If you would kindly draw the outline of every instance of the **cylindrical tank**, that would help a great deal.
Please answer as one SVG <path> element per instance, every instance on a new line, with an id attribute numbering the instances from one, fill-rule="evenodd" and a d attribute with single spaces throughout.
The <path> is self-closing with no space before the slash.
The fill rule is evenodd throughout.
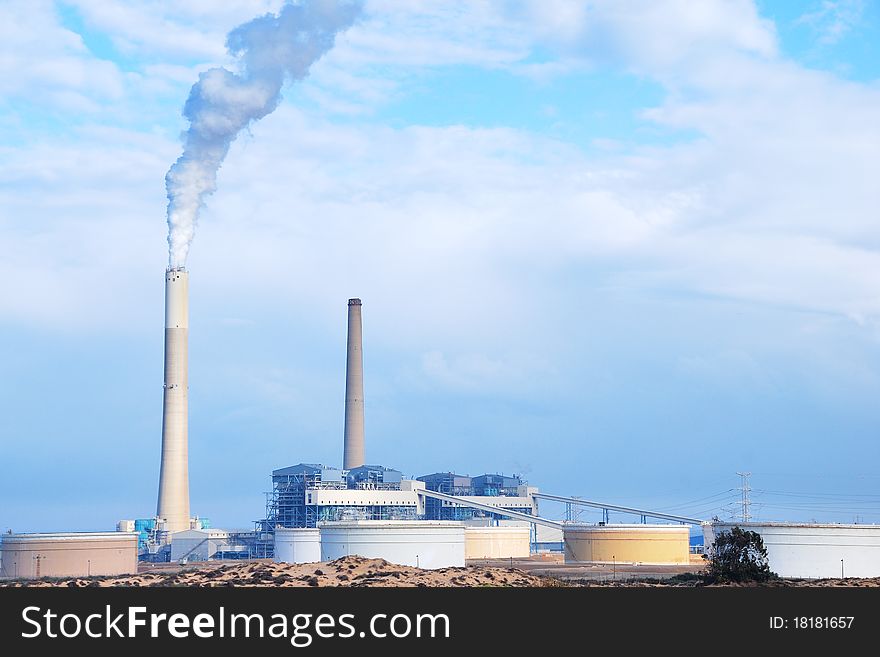
<path id="1" fill-rule="evenodd" d="M 430 569 L 453 566 L 465 566 L 465 531 L 463 523 L 447 521 L 358 520 L 350 521 L 317 523 L 321 533 L 321 561 L 328 561 L 351 555 L 357 555 L 370 558 L 381 558 L 392 563 Z"/>
<path id="2" fill-rule="evenodd" d="M 121 520 L 117 522 L 117 532 L 135 532 L 135 520 Z"/>
<path id="3" fill-rule="evenodd" d="M 770 570 L 782 577 L 811 578 L 862 577 L 880 577 L 880 525 L 858 524 L 833 524 L 773 522 L 753 523 L 704 523 L 703 528 L 705 546 L 708 552 L 718 533 L 729 532 L 735 525 L 746 531 L 753 531 L 760 535 L 766 548 Z"/>
<path id="4" fill-rule="evenodd" d="M 526 558 L 530 555 L 530 527 L 502 526 L 466 526 L 465 531 L 465 559 Z"/>
<path id="5" fill-rule="evenodd" d="M 689 527 L 684 525 L 627 524 L 603 525 L 567 524 L 563 531 L 566 562 L 613 562 L 659 564 L 689 564 Z"/>
<path id="6" fill-rule="evenodd" d="M 8 534 L 2 536 L 0 547 L 0 577 L 15 578 L 68 577 L 132 574 L 137 572 L 138 546 L 138 534 L 125 532 L 96 533 Z"/>
<path id="7" fill-rule="evenodd" d="M 284 563 L 312 563 L 321 561 L 321 543 L 320 530 L 316 528 L 279 528 L 275 528 L 274 545 L 275 562 Z"/>

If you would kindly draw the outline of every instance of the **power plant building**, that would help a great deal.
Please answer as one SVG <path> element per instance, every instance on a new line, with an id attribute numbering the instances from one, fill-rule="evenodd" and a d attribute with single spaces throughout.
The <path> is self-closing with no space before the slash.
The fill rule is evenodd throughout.
<path id="1" fill-rule="evenodd" d="M 206 561 L 214 559 L 245 559 L 250 557 L 251 550 L 250 545 L 253 541 L 253 532 L 236 532 L 219 529 L 192 529 L 172 534 L 170 549 L 170 561 L 177 562 L 183 562 Z"/>
<path id="2" fill-rule="evenodd" d="M 418 477 L 418 481 L 425 483 L 425 489 L 461 498 L 467 501 L 473 501 L 529 515 L 538 515 L 537 501 L 531 494 L 537 492 L 538 488 L 530 487 L 518 476 L 507 476 L 496 474 L 486 474 L 475 477 L 464 476 L 448 472 Z M 428 498 L 426 502 L 426 518 L 434 520 L 471 520 L 477 518 L 490 518 L 494 520 L 503 520 L 505 516 L 489 513 L 476 509 L 455 504 L 451 501 Z"/>
<path id="3" fill-rule="evenodd" d="M 402 480 L 401 472 L 378 466 L 364 466 L 348 471 L 340 470 L 317 464 L 300 464 L 272 472 L 273 489 L 267 496 L 267 511 L 266 522 L 269 527 L 315 527 L 317 522 L 339 520 L 416 519 L 424 514 L 418 495 L 413 490 L 412 482 Z"/>
<path id="4" fill-rule="evenodd" d="M 257 557 L 273 557 L 274 534 L 275 528 L 316 528 L 322 523 L 361 521 L 456 521 L 476 519 L 501 520 L 504 516 L 477 509 L 460 507 L 451 501 L 433 499 L 419 492 L 432 489 L 458 496 L 465 502 L 469 500 L 529 515 L 537 515 L 536 500 L 530 495 L 538 489 L 527 487 L 520 478 L 491 474 L 471 478 L 445 473 L 421 477 L 415 480 L 403 478 L 400 471 L 378 465 L 364 465 L 348 470 L 341 470 L 319 464 L 300 464 L 272 471 L 272 490 L 267 494 L 266 519 L 257 522 Z M 450 481 L 461 485 L 449 486 Z"/>

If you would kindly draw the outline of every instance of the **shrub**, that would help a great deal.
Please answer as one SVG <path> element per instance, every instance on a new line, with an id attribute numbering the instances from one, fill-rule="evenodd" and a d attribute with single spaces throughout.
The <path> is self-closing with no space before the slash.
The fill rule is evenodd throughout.
<path id="1" fill-rule="evenodd" d="M 769 568 L 767 552 L 762 539 L 758 533 L 735 526 L 730 531 L 719 533 L 705 558 L 709 561 L 705 579 L 707 583 L 744 582 L 762 582 L 778 577 Z"/>

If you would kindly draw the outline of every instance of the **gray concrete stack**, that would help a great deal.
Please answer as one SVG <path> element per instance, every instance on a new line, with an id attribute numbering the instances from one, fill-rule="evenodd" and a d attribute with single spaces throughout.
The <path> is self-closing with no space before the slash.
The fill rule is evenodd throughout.
<path id="1" fill-rule="evenodd" d="M 344 438 L 344 450 L 343 469 L 350 469 L 363 465 L 365 461 L 364 450 L 364 403 L 361 300 L 356 298 L 348 300 L 348 333 L 346 379 Z"/>
<path id="2" fill-rule="evenodd" d="M 188 271 L 180 268 L 166 270 L 165 347 L 164 388 L 161 462 L 157 514 L 169 532 L 183 531 L 190 529 L 190 516 L 188 466 Z"/>

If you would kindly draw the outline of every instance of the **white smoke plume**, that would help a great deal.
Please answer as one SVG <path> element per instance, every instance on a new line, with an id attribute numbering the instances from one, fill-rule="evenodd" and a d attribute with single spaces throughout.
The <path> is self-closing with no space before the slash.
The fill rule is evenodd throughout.
<path id="1" fill-rule="evenodd" d="M 214 68 L 201 73 L 191 90 L 182 112 L 191 124 L 182 136 L 184 152 L 166 174 L 169 257 L 169 269 L 184 268 L 203 199 L 215 191 L 217 173 L 233 141 L 242 129 L 272 112 L 278 105 L 284 80 L 299 80 L 306 76 L 311 65 L 332 48 L 337 33 L 351 26 L 361 11 L 361 0 L 303 0 L 285 5 L 278 15 L 268 14 L 236 27 L 227 36 L 226 49 L 239 60 L 240 72 L 235 73 L 223 68 Z"/>

